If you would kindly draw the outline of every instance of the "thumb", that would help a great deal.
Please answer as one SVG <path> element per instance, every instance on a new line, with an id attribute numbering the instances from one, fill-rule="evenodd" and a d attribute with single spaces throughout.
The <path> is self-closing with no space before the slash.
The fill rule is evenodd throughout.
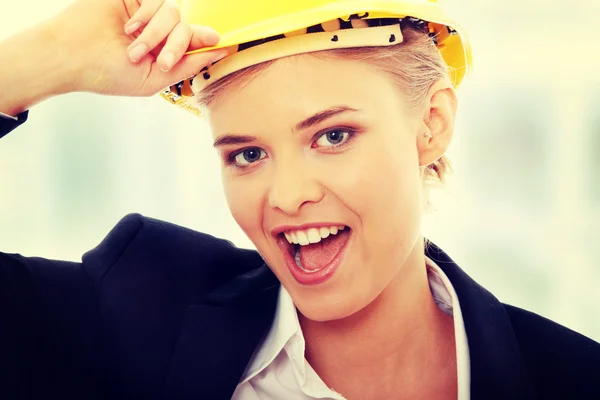
<path id="1" fill-rule="evenodd" d="M 213 63 L 223 58 L 228 55 L 227 50 L 221 49 L 212 51 L 185 55 L 172 69 L 167 72 L 162 71 L 158 68 L 153 68 L 149 78 L 150 82 L 157 83 L 154 92 L 159 91 L 175 83 L 179 82 L 199 73 L 204 67 Z"/>

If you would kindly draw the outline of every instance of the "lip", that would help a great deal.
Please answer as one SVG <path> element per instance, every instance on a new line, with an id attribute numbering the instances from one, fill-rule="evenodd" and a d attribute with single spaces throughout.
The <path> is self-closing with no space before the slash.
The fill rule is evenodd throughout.
<path id="1" fill-rule="evenodd" d="M 330 263 L 319 271 L 311 273 L 305 272 L 298 268 L 292 256 L 289 251 L 289 243 L 282 234 L 277 239 L 277 244 L 283 254 L 286 265 L 290 273 L 299 284 L 306 285 L 317 285 L 323 283 L 333 276 L 339 267 L 345 255 L 347 249 L 353 237 L 353 231 L 350 230 L 349 236 L 343 247 Z M 312 228 L 317 226 L 311 225 Z M 320 225 L 324 227 L 328 225 Z"/>

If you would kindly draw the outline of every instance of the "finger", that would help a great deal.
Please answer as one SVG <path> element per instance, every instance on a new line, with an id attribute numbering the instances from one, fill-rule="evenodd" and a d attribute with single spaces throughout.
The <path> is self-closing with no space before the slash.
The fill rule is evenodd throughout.
<path id="1" fill-rule="evenodd" d="M 192 31 L 189 25 L 182 21 L 180 21 L 170 33 L 162 50 L 157 58 L 157 63 L 160 69 L 164 71 L 170 70 L 181 58 L 188 48 L 192 35 Z"/>
<path id="2" fill-rule="evenodd" d="M 164 0 L 127 0 L 125 4 L 128 12 L 130 13 L 131 17 L 124 26 L 126 34 L 131 34 L 138 30 L 149 22 L 164 4 Z M 137 8 L 136 3 L 140 3 Z"/>
<path id="3" fill-rule="evenodd" d="M 148 94 L 153 94 L 177 82 L 181 81 L 197 74 L 206 66 L 211 64 L 223 58 L 228 54 L 226 50 L 221 49 L 213 51 L 186 55 L 169 71 L 165 72 L 161 71 L 157 68 L 152 70 L 149 79 L 152 87 L 148 87 Z"/>
<path id="4" fill-rule="evenodd" d="M 136 62 L 165 39 L 179 22 L 180 18 L 179 10 L 176 5 L 166 1 L 147 24 L 139 36 L 132 42 L 128 48 L 129 55 L 132 61 Z"/>
<path id="5" fill-rule="evenodd" d="M 220 41 L 220 37 L 218 33 L 213 29 L 207 26 L 191 25 L 192 36 L 191 40 L 189 44 L 189 50 L 195 50 L 200 48 L 212 46 L 216 45 Z"/>
<path id="6" fill-rule="evenodd" d="M 191 30 L 192 34 L 191 38 L 187 38 L 188 43 L 187 51 L 190 51 L 218 44 L 220 37 L 216 31 L 209 27 L 194 25 L 187 25 L 187 28 Z M 172 31 L 167 39 L 163 40 L 160 44 L 150 51 L 150 54 L 154 55 L 155 59 L 157 59 L 168 39 L 174 32 Z M 178 61 L 180 57 L 176 57 Z M 164 65 L 162 67 L 164 70 Z"/>

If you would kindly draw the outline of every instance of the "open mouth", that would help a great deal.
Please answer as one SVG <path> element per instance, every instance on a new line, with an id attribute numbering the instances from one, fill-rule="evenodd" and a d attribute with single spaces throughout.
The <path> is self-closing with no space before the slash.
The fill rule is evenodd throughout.
<path id="1" fill-rule="evenodd" d="M 339 265 L 345 249 L 351 236 L 352 230 L 346 226 L 330 226 L 296 231 L 290 231 L 279 234 L 277 240 L 279 246 L 283 253 L 285 261 L 292 275 L 300 284 L 315 284 L 320 283 L 329 278 L 335 271 Z"/>

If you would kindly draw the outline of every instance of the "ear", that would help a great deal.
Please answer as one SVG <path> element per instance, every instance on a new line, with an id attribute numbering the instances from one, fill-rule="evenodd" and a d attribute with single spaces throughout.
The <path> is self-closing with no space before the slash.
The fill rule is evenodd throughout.
<path id="1" fill-rule="evenodd" d="M 430 87 L 423 108 L 422 120 L 419 124 L 417 140 L 420 166 L 426 166 L 434 162 L 444 155 L 453 137 L 457 104 L 457 97 L 454 89 L 448 81 L 444 79 L 437 82 Z"/>

